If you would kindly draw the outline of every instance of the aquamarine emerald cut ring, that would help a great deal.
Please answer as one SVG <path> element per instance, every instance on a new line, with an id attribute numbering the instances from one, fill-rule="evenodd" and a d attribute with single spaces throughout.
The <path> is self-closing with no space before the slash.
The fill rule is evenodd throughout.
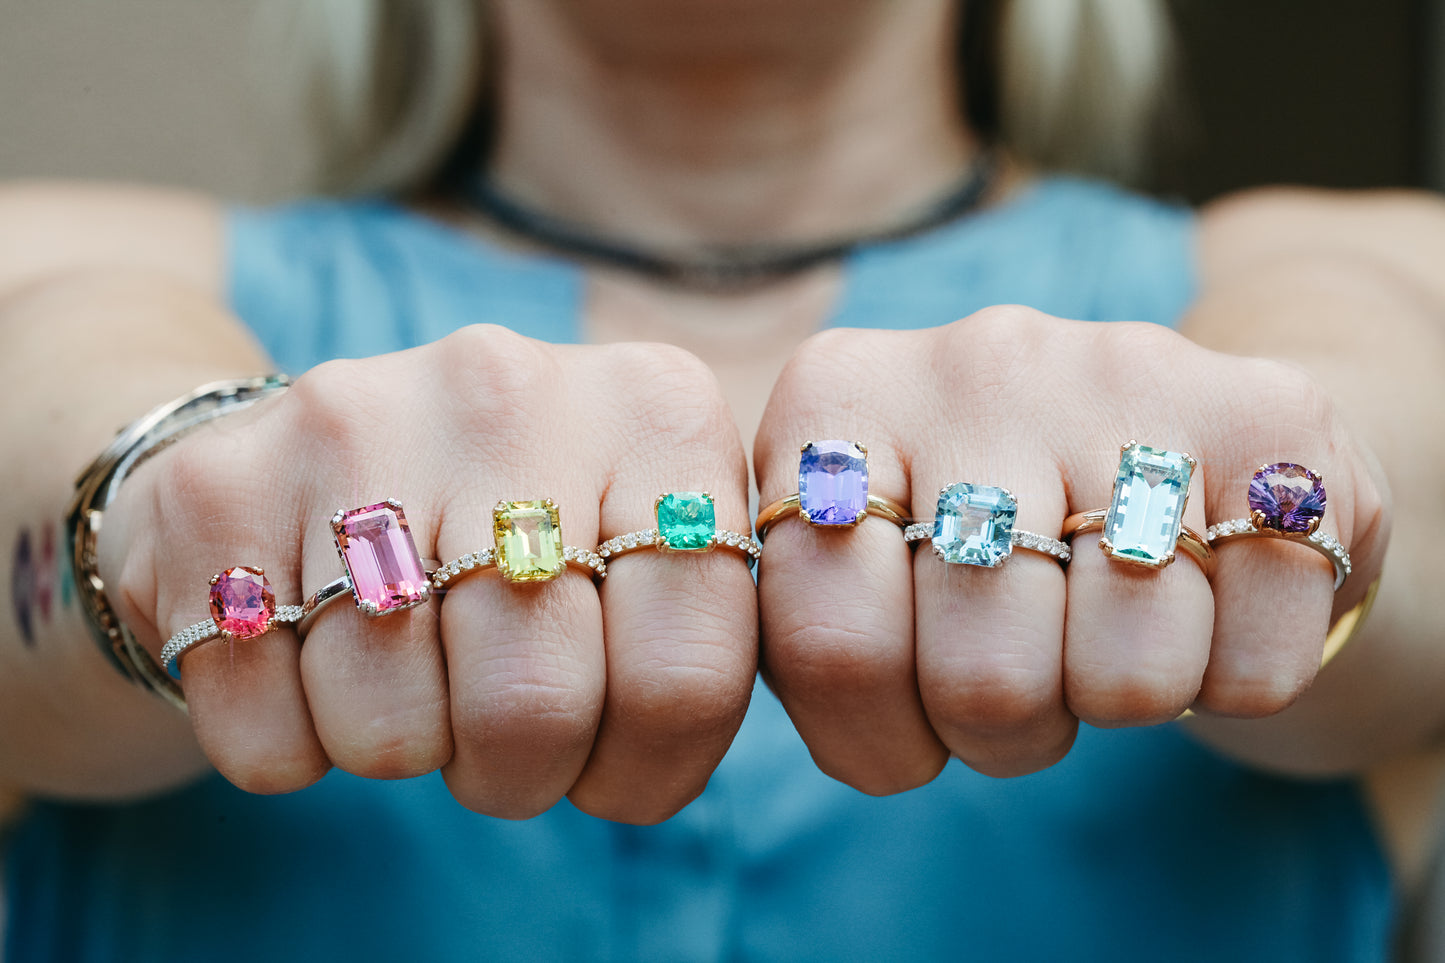
<path id="1" fill-rule="evenodd" d="M 1180 548 L 1193 557 L 1208 578 L 1214 574 L 1215 558 L 1207 540 L 1182 524 L 1192 476 L 1197 461 L 1186 452 L 1175 452 L 1141 445 L 1132 440 L 1120 448 L 1121 453 L 1110 507 L 1071 515 L 1064 523 L 1062 537 L 1066 542 L 1085 532 L 1100 531 L 1099 546 L 1110 559 L 1159 570 L 1173 563 Z"/>
<path id="2" fill-rule="evenodd" d="M 971 565 L 991 568 L 1000 566 L 1009 559 L 1015 547 L 1045 554 L 1061 562 L 1067 562 L 1070 557 L 1069 547 L 1060 540 L 1013 528 L 1017 512 L 1017 499 L 1005 488 L 965 483 L 956 483 L 940 489 L 934 521 L 909 524 L 904 531 L 907 542 L 931 540 L 933 554 L 946 563 Z"/>

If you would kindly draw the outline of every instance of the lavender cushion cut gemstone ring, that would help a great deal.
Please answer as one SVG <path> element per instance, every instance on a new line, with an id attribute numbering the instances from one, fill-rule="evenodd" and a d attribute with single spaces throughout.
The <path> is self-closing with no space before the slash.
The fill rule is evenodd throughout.
<path id="1" fill-rule="evenodd" d="M 1326 493 L 1320 476 L 1314 471 L 1293 463 L 1278 463 L 1260 468 L 1254 475 L 1248 490 L 1248 501 L 1255 526 L 1293 534 L 1312 534 L 1318 527 L 1326 508 Z"/>
<path id="2" fill-rule="evenodd" d="M 799 466 L 799 502 L 802 513 L 811 524 L 845 526 L 854 525 L 865 515 L 868 505 L 868 473 L 865 448 L 855 443 L 833 440 L 807 444 L 803 447 Z"/>

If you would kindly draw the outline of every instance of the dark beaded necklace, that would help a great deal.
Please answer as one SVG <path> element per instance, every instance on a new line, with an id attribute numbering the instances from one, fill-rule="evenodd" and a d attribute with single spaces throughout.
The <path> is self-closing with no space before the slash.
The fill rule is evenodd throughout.
<path id="1" fill-rule="evenodd" d="M 464 200 L 497 225 L 552 250 L 582 260 L 618 268 L 677 286 L 716 290 L 746 288 L 787 277 L 825 263 L 838 261 L 860 247 L 902 239 L 937 228 L 977 209 L 992 185 L 996 166 L 994 154 L 984 150 L 954 186 L 909 220 L 889 227 L 852 236 L 795 244 L 718 245 L 695 254 L 673 255 L 644 247 L 620 238 L 603 235 L 532 208 L 505 193 L 483 173 L 464 180 L 460 185 Z"/>

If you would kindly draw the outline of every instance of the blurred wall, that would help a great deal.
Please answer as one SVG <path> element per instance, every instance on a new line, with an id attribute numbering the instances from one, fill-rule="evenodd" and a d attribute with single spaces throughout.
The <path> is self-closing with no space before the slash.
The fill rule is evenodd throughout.
<path id="1" fill-rule="evenodd" d="M 1291 182 L 1343 188 L 1431 184 L 1432 169 L 1425 126 L 1432 114 L 1429 99 L 1432 40 L 1427 28 L 1432 7 L 1445 8 L 1443 0 L 1170 0 L 1178 35 L 1181 102 L 1156 174 L 1155 187 L 1199 201 L 1236 188 L 1265 183 Z"/>
<path id="2" fill-rule="evenodd" d="M 197 187 L 239 199 L 264 200 L 291 193 L 298 188 L 305 157 L 289 144 L 262 144 L 264 125 L 250 93 L 252 0 L 0 0 L 0 178 L 40 176 L 113 178 Z"/>
<path id="3" fill-rule="evenodd" d="M 1168 127 L 1172 139 L 1150 187 L 1197 201 L 1249 184 L 1289 181 L 1342 187 L 1429 184 L 1445 188 L 1445 121 L 1445 73 L 1436 69 L 1434 51 L 1445 48 L 1444 0 L 1168 0 L 1180 28 L 1180 74 L 1186 94 Z M 0 0 L 0 178 L 35 175 L 108 177 L 196 186 L 239 199 L 271 199 L 299 191 L 307 159 L 296 145 L 269 134 L 248 87 L 253 70 L 265 71 L 249 32 L 255 0 Z"/>

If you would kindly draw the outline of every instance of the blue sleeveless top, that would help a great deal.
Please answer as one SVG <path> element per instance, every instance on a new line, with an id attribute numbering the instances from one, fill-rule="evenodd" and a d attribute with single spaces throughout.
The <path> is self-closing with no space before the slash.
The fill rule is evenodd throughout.
<path id="1" fill-rule="evenodd" d="M 870 798 L 819 773 L 777 701 L 760 685 L 740 734 L 703 795 L 664 825 L 632 828 L 584 816 L 565 801 L 530 822 L 483 818 L 454 803 L 438 775 L 387 783 L 333 772 L 314 787 L 283 797 L 247 796 L 215 776 L 163 797 L 131 805 L 37 804 L 16 832 L 9 852 L 7 961 L 510 960 L 786 960 L 1353 961 L 1384 961 L 1393 913 L 1392 880 L 1354 784 L 1290 781 L 1245 770 L 1193 744 L 1175 726 L 1105 731 L 1082 727 L 1074 748 L 1059 765 L 1027 777 L 995 781 L 954 762 L 929 786 L 887 798 Z M 583 285 L 567 263 L 508 253 L 383 201 L 313 202 L 229 217 L 231 302 L 283 368 L 298 372 L 328 357 L 368 355 L 423 343 L 471 322 L 499 322 L 539 339 L 575 340 Z M 852 255 L 833 325 L 915 327 L 945 323 L 992 303 L 1025 303 L 1066 318 L 1174 322 L 1194 291 L 1191 215 L 1093 183 L 1056 178 L 1035 184 L 1005 205 L 920 237 Z"/>

